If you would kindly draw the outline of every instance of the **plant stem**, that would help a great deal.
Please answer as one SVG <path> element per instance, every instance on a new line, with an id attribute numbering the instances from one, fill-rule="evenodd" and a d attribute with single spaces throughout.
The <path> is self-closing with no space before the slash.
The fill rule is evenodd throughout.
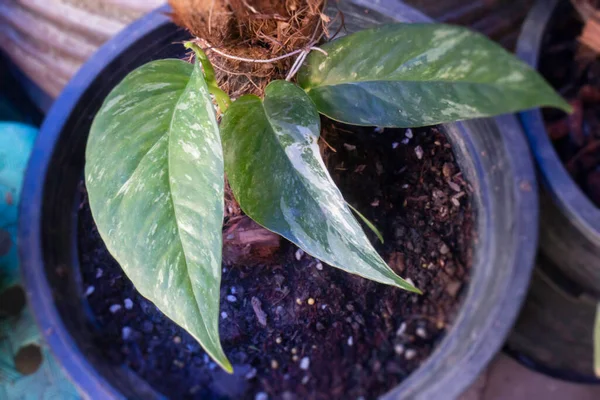
<path id="1" fill-rule="evenodd" d="M 205 78 L 209 91 L 214 97 L 216 102 L 222 113 L 225 112 L 231 103 L 231 100 L 227 93 L 221 89 L 218 85 L 213 67 L 208 58 L 200 46 L 192 42 L 189 41 L 183 44 L 186 48 L 191 49 L 195 52 L 197 60 L 202 64 Z"/>
<path id="2" fill-rule="evenodd" d="M 382 235 L 375 225 L 370 221 L 348 202 L 346 202 L 346 203 L 350 209 L 356 213 L 360 218 L 375 234 L 381 242 L 381 243 L 385 243 Z"/>

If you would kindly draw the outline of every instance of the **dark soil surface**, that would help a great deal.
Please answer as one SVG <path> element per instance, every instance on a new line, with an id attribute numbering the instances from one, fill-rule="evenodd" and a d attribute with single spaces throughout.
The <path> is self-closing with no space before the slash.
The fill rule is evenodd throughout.
<path id="1" fill-rule="evenodd" d="M 578 42 L 578 38 L 583 28 L 583 24 L 570 4 L 565 1 L 557 10 L 545 35 L 540 62 L 540 71 L 549 82 L 568 100 L 575 110 L 570 116 L 556 110 L 546 110 L 544 114 L 549 134 L 560 157 L 572 177 L 593 202 L 600 208 L 600 57 Z"/>
<path id="2" fill-rule="evenodd" d="M 468 283 L 474 222 L 468 186 L 457 167 L 450 145 L 435 128 L 406 131 L 402 129 L 379 131 L 368 128 L 349 127 L 324 121 L 328 146 L 324 152 L 327 165 L 347 199 L 379 228 L 386 241 L 376 245 L 379 252 L 400 275 L 410 279 L 425 293 L 420 296 L 345 273 L 304 255 L 297 261 L 297 247 L 285 241 L 270 263 L 257 266 L 224 265 L 221 293 L 221 340 L 235 370 L 234 376 L 223 373 L 188 334 L 169 320 L 150 302 L 138 294 L 119 266 L 108 253 L 96 229 L 84 194 L 79 215 L 79 246 L 83 279 L 88 301 L 97 320 L 97 344 L 109 362 L 128 366 L 159 391 L 174 399 L 346 399 L 373 398 L 391 389 L 419 367 L 445 335 L 456 315 Z M 377 238 L 368 230 L 374 244 Z"/>

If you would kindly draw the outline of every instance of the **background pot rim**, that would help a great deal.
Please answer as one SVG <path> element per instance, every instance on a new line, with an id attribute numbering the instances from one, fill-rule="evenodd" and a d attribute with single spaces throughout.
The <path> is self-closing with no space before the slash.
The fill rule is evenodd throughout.
<path id="1" fill-rule="evenodd" d="M 502 296 L 476 332 L 470 332 L 475 344 L 458 360 L 449 360 L 452 346 L 465 338 L 458 337 L 457 328 L 477 306 L 472 301 L 483 295 L 481 287 L 471 284 L 453 326 L 431 356 L 407 379 L 383 398 L 414 398 L 423 399 L 456 397 L 471 384 L 500 348 L 515 320 L 526 293 L 535 255 L 538 216 L 536 179 L 533 166 L 521 128 L 512 114 L 492 120 L 482 120 L 446 125 L 446 129 L 469 136 L 473 130 L 490 129 L 502 130 L 505 135 L 504 144 L 510 147 L 506 168 L 512 168 L 511 183 L 514 206 L 511 242 L 513 253 L 508 255 L 505 275 L 497 287 Z M 51 109 L 37 139 L 24 183 L 22 198 L 19 240 L 20 254 L 29 300 L 39 325 L 53 351 L 67 372 L 85 393 L 106 398 L 123 398 L 122 394 L 94 369 L 67 331 L 52 299 L 52 291 L 47 281 L 41 242 L 42 201 L 48 167 L 63 127 L 91 82 L 100 74 L 109 62 L 159 26 L 169 23 L 164 7 L 132 24 L 102 47 L 80 70 L 65 88 Z M 375 1 L 353 0 L 355 4 L 389 15 L 402 16 L 414 22 L 426 22 L 430 20 L 417 11 L 393 0 L 379 0 Z M 477 154 L 472 146 L 469 150 L 475 159 L 486 158 L 486 154 Z M 491 196 L 493 188 L 483 187 L 484 196 Z M 495 260 L 483 259 L 473 263 L 493 264 Z M 435 375 L 437 369 L 449 370 L 444 376 Z M 482 218 L 489 230 L 490 218 Z M 480 251 L 489 256 L 490 247 Z M 484 175 L 482 186 L 489 185 Z M 451 368 L 459 364 L 462 368 Z"/>
<path id="2" fill-rule="evenodd" d="M 554 148 L 545 126 L 541 109 L 536 109 L 519 113 L 519 117 L 523 125 L 544 185 L 548 189 L 553 199 L 558 206 L 591 242 L 600 247 L 600 208 L 596 207 L 569 174 Z M 556 8 L 561 0 L 537 0 L 523 25 L 517 44 L 516 54 L 526 63 L 537 69 L 540 59 L 540 52 L 545 32 Z"/>

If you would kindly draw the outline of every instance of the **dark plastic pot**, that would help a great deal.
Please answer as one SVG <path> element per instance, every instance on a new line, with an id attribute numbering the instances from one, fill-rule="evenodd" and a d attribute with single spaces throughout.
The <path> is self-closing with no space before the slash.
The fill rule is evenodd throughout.
<path id="1" fill-rule="evenodd" d="M 77 230 L 78 183 L 82 176 L 86 139 L 91 122 L 106 95 L 132 69 L 153 59 L 182 56 L 183 46 L 177 43 L 187 35 L 175 26 L 160 12 L 154 12 L 132 25 L 104 46 L 84 66 L 69 84 L 51 109 L 38 137 L 23 188 L 20 228 L 20 252 L 29 298 L 39 324 L 56 356 L 81 391 L 91 398 L 154 398 L 161 397 L 136 375 L 125 367 L 115 368 L 104 361 L 90 339 L 93 323 L 86 312 L 78 273 Z M 430 358 L 403 383 L 383 397 L 391 399 L 450 399 L 456 397 L 471 384 L 501 346 L 519 310 L 529 282 L 537 238 L 537 197 L 535 176 L 524 137 L 514 117 L 508 116 L 495 120 L 483 120 L 442 126 L 452 145 L 463 173 L 474 189 L 473 203 L 477 211 L 477 240 L 473 243 L 475 260 L 469 289 L 461 309 L 451 329 Z M 427 20 L 421 14 L 395 1 L 368 2 L 360 0 L 353 4 L 343 3 L 347 27 L 366 27 L 375 23 L 394 19 L 418 21 Z"/>
<path id="2" fill-rule="evenodd" d="M 600 210 L 587 197 L 569 175 L 554 149 L 546 130 L 541 111 L 535 110 L 519 114 L 524 127 L 541 176 L 545 190 L 540 195 L 540 251 L 567 276 L 600 300 Z M 562 6 L 559 0 L 539 0 L 532 9 L 524 25 L 517 47 L 517 54 L 525 61 L 534 67 L 538 65 L 544 34 L 554 12 L 561 12 L 556 8 Z"/>
<path id="3" fill-rule="evenodd" d="M 546 131 L 541 111 L 523 112 L 520 117 L 536 159 L 544 188 L 541 194 L 540 235 L 540 250 L 530 289 L 525 304 L 516 324 L 507 341 L 505 349 L 525 365 L 537 371 L 556 378 L 582 383 L 600 383 L 594 374 L 593 361 L 593 329 L 600 284 L 600 210 L 594 206 L 569 175 L 555 151 Z M 544 35 L 553 15 L 560 16 L 570 7 L 567 1 L 543 0 L 536 3 L 524 25 L 518 45 L 518 55 L 533 66 L 537 66 Z"/>
<path id="4" fill-rule="evenodd" d="M 523 364 L 532 369 L 555 378 L 580 383 L 600 383 L 600 379 L 595 377 L 593 363 L 593 333 L 597 302 L 585 294 L 580 286 L 570 280 L 554 265 L 547 259 L 540 255 L 537 260 L 530 287 L 525 303 L 513 330 L 508 338 L 505 348 L 507 352 Z"/>

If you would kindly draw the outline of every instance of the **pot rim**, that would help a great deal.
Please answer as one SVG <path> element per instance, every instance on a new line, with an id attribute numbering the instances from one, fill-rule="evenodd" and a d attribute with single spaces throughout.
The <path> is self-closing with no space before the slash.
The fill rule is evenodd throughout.
<path id="1" fill-rule="evenodd" d="M 541 110 L 537 109 L 519 113 L 519 117 L 524 129 L 540 172 L 543 183 L 549 190 L 553 199 L 558 206 L 590 241 L 600 246 L 600 208 L 596 207 L 569 174 L 554 148 L 545 126 Z M 531 66 L 537 69 L 540 59 L 540 51 L 545 33 L 551 18 L 560 0 L 537 0 L 527 17 L 519 36 L 516 52 L 517 56 Z"/>
<path id="2" fill-rule="evenodd" d="M 477 298 L 485 294 L 478 285 L 471 284 L 450 330 L 428 359 L 402 383 L 382 397 L 389 399 L 408 398 L 413 399 L 454 398 L 468 388 L 501 347 L 518 314 L 526 293 L 535 255 L 538 216 L 536 182 L 533 164 L 521 129 L 514 115 L 506 115 L 498 118 L 443 125 L 445 129 L 469 136 L 471 130 L 498 129 L 504 132 L 504 143 L 511 146 L 506 167 L 512 169 L 513 208 L 511 248 L 514 252 L 507 261 L 508 270 L 499 291 L 504 294 L 477 332 L 470 332 L 471 336 L 489 339 L 470 346 L 461 359 L 452 360 L 453 365 L 462 363 L 464 368 L 454 368 L 435 384 L 431 386 L 431 377 L 437 370 L 448 367 L 443 361 L 449 362 L 449 354 L 457 343 L 464 341 L 455 328 L 477 308 Z M 43 255 L 41 239 L 42 205 L 45 179 L 56 143 L 65 123 L 92 81 L 99 75 L 110 61 L 155 29 L 170 22 L 165 12 L 170 8 L 162 7 L 130 25 L 102 47 L 89 59 L 65 88 L 51 109 L 38 137 L 25 178 L 20 213 L 19 248 L 28 297 L 38 323 L 48 343 L 64 368 L 85 394 L 107 398 L 123 398 L 123 394 L 96 371 L 78 347 L 65 326 L 52 299 L 52 291 L 47 281 Z M 353 4 L 396 17 L 403 16 L 404 22 L 432 22 L 429 18 L 398 1 L 384 1 L 352 0 Z M 482 209 L 479 216 L 483 225 L 478 224 L 478 230 L 490 230 L 490 219 Z M 492 191 L 482 171 L 476 171 L 487 196 Z M 473 158 L 486 157 L 477 153 L 472 145 L 464 144 Z M 473 264 L 491 264 L 493 260 L 475 259 Z M 482 245 L 481 253 L 489 252 L 494 243 Z M 470 311 L 465 308 L 467 304 L 472 304 Z"/>

